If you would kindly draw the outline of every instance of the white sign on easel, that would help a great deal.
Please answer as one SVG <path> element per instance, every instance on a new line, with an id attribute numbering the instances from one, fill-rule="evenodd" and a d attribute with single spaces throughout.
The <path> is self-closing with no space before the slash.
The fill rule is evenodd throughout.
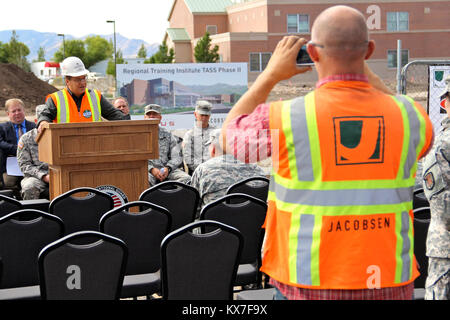
<path id="1" fill-rule="evenodd" d="M 446 77 L 450 76 L 450 66 L 441 66 L 436 65 L 432 66 L 429 66 L 429 90 L 428 109 L 428 113 L 429 117 L 433 124 L 435 136 L 439 133 L 441 129 L 441 124 L 442 120 L 446 117 L 446 113 L 439 103 L 441 103 L 440 94 L 444 91 L 445 87 L 445 81 Z"/>

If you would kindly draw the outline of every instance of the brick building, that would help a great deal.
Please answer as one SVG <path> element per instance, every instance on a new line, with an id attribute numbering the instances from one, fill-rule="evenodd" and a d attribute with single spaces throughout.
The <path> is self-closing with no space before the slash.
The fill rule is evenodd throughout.
<path id="1" fill-rule="evenodd" d="M 339 3 L 329 0 L 174 0 L 168 19 L 170 23 L 164 39 L 175 51 L 177 63 L 194 62 L 193 51 L 197 41 L 208 31 L 210 33 L 213 45 L 218 44 L 222 62 L 248 62 L 249 80 L 253 80 L 266 65 L 277 43 L 283 36 L 293 34 L 309 39 L 313 22 L 319 13 L 328 7 Z M 343 0 L 338 2 L 358 9 L 365 15 L 371 38 L 376 41 L 376 49 L 368 64 L 382 77 L 395 77 L 397 61 L 397 40 L 402 40 L 402 64 L 419 59 L 450 59 L 450 25 L 447 20 L 450 15 L 450 0 L 444 0 L 373 0 L 369 1 L 353 0 Z"/>

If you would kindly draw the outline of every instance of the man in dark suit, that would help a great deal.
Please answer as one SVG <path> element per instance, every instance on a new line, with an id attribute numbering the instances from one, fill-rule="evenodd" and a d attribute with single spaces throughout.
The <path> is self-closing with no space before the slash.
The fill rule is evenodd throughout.
<path id="1" fill-rule="evenodd" d="M 17 195 L 20 190 L 20 181 L 23 177 L 15 176 L 11 176 L 7 175 L 6 168 L 7 157 L 11 156 L 15 157 L 17 152 L 17 146 L 20 136 L 36 127 L 35 123 L 29 121 L 25 119 L 25 106 L 22 100 L 18 99 L 10 99 L 5 102 L 5 110 L 10 120 L 4 123 L 0 124 L 0 145 L 1 155 L 0 159 L 1 163 L 1 175 L 3 188 L 8 189 L 13 189 Z"/>

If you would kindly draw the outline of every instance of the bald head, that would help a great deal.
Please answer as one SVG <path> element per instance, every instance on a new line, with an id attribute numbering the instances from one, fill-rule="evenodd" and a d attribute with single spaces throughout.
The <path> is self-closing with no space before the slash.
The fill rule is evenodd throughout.
<path id="1" fill-rule="evenodd" d="M 316 43 L 324 46 L 325 55 L 341 61 L 352 61 L 359 58 L 364 59 L 367 48 L 368 36 L 368 31 L 363 14 L 356 9 L 346 6 L 339 5 L 331 7 L 321 12 L 314 22 L 312 29 L 312 41 Z"/>

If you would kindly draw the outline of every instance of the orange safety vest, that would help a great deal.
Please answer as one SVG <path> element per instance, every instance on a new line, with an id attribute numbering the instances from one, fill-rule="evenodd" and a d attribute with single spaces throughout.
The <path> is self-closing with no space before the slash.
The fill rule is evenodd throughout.
<path id="1" fill-rule="evenodd" d="M 63 90 L 62 90 L 54 93 L 47 96 L 47 99 L 51 98 L 53 101 L 57 109 L 57 116 L 54 120 L 55 123 L 65 123 L 88 122 L 101 121 L 101 108 L 100 104 L 101 94 L 98 90 L 88 90 L 87 88 L 83 97 L 79 112 L 74 100 L 65 87 Z"/>
<path id="2" fill-rule="evenodd" d="M 417 161 L 429 149 L 432 139 L 432 125 L 424 110 L 406 96 L 391 97 L 378 91 L 365 82 L 349 81 L 337 81 L 326 84 L 305 96 L 289 101 L 274 102 L 270 106 L 270 126 L 272 134 L 272 145 L 279 147 L 272 151 L 273 169 L 268 198 L 268 211 L 265 224 L 266 238 L 264 247 L 262 271 L 278 281 L 293 286 L 312 289 L 363 289 L 401 286 L 411 282 L 419 275 L 414 257 L 412 197 Z"/>

